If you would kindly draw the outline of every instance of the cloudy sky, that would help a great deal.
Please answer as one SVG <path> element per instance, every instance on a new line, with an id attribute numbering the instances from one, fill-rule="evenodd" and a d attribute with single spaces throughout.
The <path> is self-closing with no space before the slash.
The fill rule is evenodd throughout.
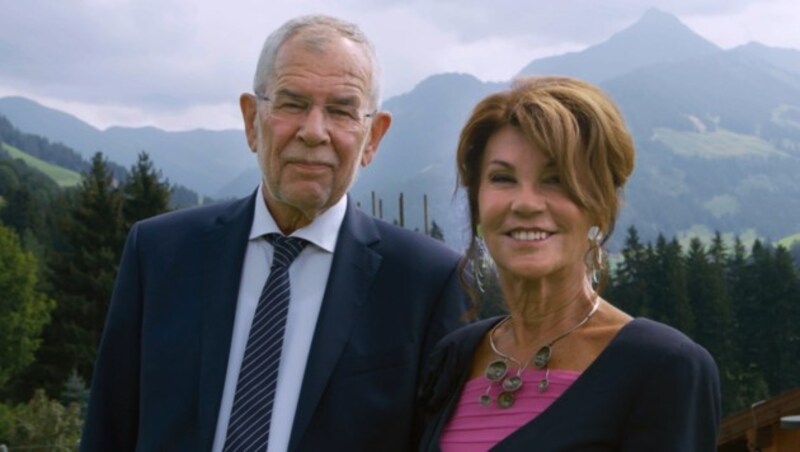
<path id="1" fill-rule="evenodd" d="M 139 126 L 152 125 L 168 130 L 240 128 L 237 95 L 249 89 L 258 53 L 266 35 L 289 18 L 302 14 L 327 13 L 358 23 L 374 41 L 384 68 L 384 99 L 408 91 L 429 75 L 445 72 L 468 72 L 485 81 L 508 80 L 533 59 L 582 49 L 601 42 L 636 21 L 649 8 L 654 7 L 673 14 L 699 34 L 725 49 L 753 41 L 776 47 L 800 49 L 800 0 L 517 0 L 283 0 L 0 0 L 0 96 L 20 95 L 73 114 L 101 129 L 113 125 Z"/>

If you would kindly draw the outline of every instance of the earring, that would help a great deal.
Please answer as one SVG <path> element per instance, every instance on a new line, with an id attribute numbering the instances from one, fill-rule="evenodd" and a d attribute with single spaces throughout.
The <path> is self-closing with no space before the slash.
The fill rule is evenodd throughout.
<path id="1" fill-rule="evenodd" d="M 471 264 L 473 276 L 477 287 L 481 293 L 485 293 L 484 281 L 494 263 L 488 252 L 482 232 L 481 226 L 477 224 L 474 240 L 475 245 L 471 254 Z"/>
<path id="2" fill-rule="evenodd" d="M 587 233 L 590 246 L 589 254 L 590 256 L 587 266 L 589 271 L 589 276 L 592 287 L 597 287 L 599 283 L 599 275 L 603 268 L 603 257 L 604 251 L 602 247 L 603 234 L 598 226 L 592 226 Z"/>

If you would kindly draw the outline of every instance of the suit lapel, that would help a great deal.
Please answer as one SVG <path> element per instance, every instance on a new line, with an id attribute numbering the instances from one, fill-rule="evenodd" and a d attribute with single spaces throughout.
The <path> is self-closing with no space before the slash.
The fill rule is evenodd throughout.
<path id="1" fill-rule="evenodd" d="M 379 234 L 373 220 L 358 210 L 348 201 L 347 211 L 338 238 L 331 269 L 309 354 L 289 445 L 289 451 L 296 450 L 310 422 L 348 340 L 360 308 L 366 302 L 370 286 L 380 264 L 381 256 L 368 246 L 379 240 Z"/>
<path id="2" fill-rule="evenodd" d="M 243 263 L 253 216 L 256 191 L 253 195 L 232 204 L 224 213 L 217 217 L 206 233 L 204 242 L 197 244 L 205 253 L 202 263 L 197 267 L 202 271 L 204 285 L 201 291 L 200 307 L 203 311 L 202 319 L 200 379 L 198 389 L 198 431 L 200 450 L 211 450 L 213 442 L 226 372 Z"/>

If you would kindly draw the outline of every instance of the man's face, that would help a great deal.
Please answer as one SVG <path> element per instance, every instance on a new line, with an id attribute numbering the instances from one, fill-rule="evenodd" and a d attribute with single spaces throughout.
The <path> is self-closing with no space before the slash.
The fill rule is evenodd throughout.
<path id="1" fill-rule="evenodd" d="M 279 226 L 286 234 L 305 225 L 341 199 L 353 182 L 359 165 L 366 166 L 371 162 L 380 141 L 390 124 L 391 118 L 388 113 L 380 112 L 373 117 L 365 117 L 370 111 L 371 69 L 368 58 L 360 46 L 344 38 L 334 37 L 320 49 L 308 49 L 296 36 L 284 43 L 278 51 L 274 76 L 262 94 L 270 100 L 261 99 L 249 94 L 242 95 L 241 102 L 248 142 L 252 150 L 256 153 L 263 176 L 265 201 Z"/>

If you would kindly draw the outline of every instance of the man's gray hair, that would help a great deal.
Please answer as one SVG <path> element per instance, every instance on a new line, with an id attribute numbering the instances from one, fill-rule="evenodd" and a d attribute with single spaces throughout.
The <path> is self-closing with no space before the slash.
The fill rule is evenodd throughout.
<path id="1" fill-rule="evenodd" d="M 263 94 L 268 84 L 275 76 L 275 63 L 278 51 L 283 44 L 291 38 L 303 32 L 304 44 L 316 48 L 323 49 L 333 36 L 340 36 L 348 39 L 360 45 L 369 59 L 370 67 L 370 100 L 372 109 L 378 108 L 380 101 L 380 79 L 381 71 L 376 52 L 374 46 L 357 25 L 327 15 L 307 15 L 292 19 L 284 24 L 268 36 L 263 46 L 258 63 L 254 79 L 253 89 L 255 93 Z"/>

